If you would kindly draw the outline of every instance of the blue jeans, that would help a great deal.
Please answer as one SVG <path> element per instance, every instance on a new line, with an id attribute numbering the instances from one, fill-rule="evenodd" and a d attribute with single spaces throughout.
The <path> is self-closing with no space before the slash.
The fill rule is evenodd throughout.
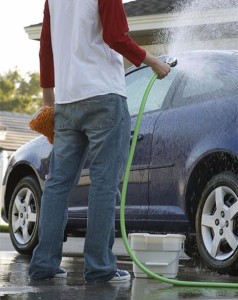
<path id="1" fill-rule="evenodd" d="M 112 278 L 117 268 L 116 263 L 116 258 L 112 251 L 112 247 L 114 242 L 115 206 L 118 195 L 118 184 L 123 174 L 129 151 L 130 129 L 130 117 L 125 97 L 114 94 L 108 94 L 68 104 L 55 105 L 55 131 L 54 144 L 51 156 L 49 174 L 42 197 L 41 210 L 39 226 L 39 243 L 34 251 L 29 270 L 30 278 L 39 279 L 53 277 L 59 268 L 62 258 L 62 253 L 64 230 L 67 223 L 68 200 L 70 191 L 83 167 L 86 159 L 90 162 L 89 171 L 91 183 L 89 190 L 87 230 L 84 248 L 85 265 L 84 276 L 87 281 L 96 282 L 106 281 Z"/>

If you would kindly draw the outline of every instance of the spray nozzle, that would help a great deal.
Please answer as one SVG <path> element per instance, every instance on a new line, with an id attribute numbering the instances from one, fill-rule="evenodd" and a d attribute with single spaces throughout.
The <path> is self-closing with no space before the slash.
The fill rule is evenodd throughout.
<path id="1" fill-rule="evenodd" d="M 177 64 L 178 63 L 177 58 L 173 57 L 169 57 L 166 59 L 166 63 L 171 67 L 175 67 Z"/>

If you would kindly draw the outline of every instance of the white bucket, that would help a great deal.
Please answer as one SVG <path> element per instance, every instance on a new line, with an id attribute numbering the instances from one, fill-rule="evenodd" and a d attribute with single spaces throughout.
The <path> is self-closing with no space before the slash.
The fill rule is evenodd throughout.
<path id="1" fill-rule="evenodd" d="M 177 276 L 179 259 L 183 253 L 185 237 L 184 235 L 174 234 L 159 235 L 155 234 L 143 233 L 135 233 L 129 234 L 129 238 L 131 245 L 131 247 L 135 255 L 144 266 L 153 272 L 168 278 L 174 278 Z M 149 278 L 150 277 L 137 267 L 137 266 L 133 261 L 133 270 L 135 277 Z"/>

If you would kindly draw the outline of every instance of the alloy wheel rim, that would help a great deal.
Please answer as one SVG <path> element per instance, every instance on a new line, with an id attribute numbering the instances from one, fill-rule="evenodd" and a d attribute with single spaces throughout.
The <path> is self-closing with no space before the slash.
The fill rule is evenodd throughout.
<path id="1" fill-rule="evenodd" d="M 201 224 L 201 232 L 204 245 L 206 249 L 211 256 L 213 258 L 220 261 L 226 260 L 232 256 L 236 250 L 238 245 L 237 215 L 238 209 L 238 198 L 234 191 L 230 188 L 226 186 L 219 186 L 212 191 L 207 198 L 204 206 L 202 211 Z"/>
<path id="2" fill-rule="evenodd" d="M 34 234 L 36 222 L 36 200 L 34 195 L 30 188 L 22 188 L 15 197 L 12 212 L 11 218 L 12 222 L 12 228 L 13 234 L 15 238 L 18 243 L 24 245 L 28 243 L 31 239 L 33 234 Z"/>

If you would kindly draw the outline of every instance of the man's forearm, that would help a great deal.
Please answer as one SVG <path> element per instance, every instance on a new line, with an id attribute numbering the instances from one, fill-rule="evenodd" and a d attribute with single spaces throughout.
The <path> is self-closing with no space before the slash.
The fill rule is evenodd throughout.
<path id="1" fill-rule="evenodd" d="M 55 97 L 54 96 L 54 89 L 52 88 L 43 88 L 43 100 L 44 106 L 54 106 Z"/>

